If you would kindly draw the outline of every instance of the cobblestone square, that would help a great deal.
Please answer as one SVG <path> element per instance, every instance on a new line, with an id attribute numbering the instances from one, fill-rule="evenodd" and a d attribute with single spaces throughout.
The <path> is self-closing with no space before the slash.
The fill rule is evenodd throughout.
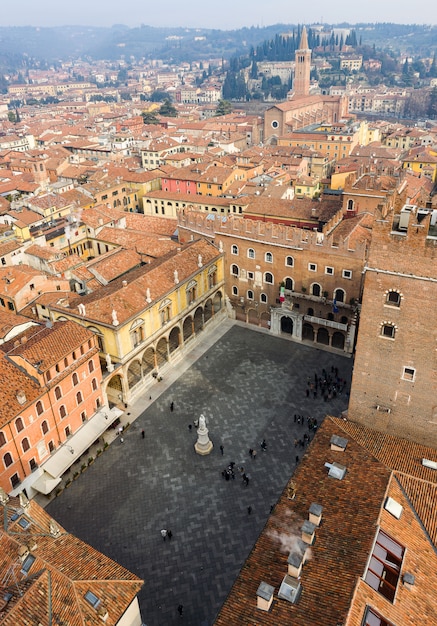
<path id="1" fill-rule="evenodd" d="M 259 332 L 238 324 L 227 323 L 230 329 L 195 360 L 192 365 L 170 384 L 163 386 L 159 396 L 152 388 L 152 402 L 148 396 L 128 409 L 133 421 L 123 435 L 123 443 L 118 439 L 75 481 L 47 506 L 47 511 L 67 529 L 144 579 L 145 583 L 139 597 L 144 623 L 148 626 L 170 626 L 179 622 L 191 626 L 208 626 L 212 624 L 237 575 L 295 467 L 296 455 L 303 456 L 305 450 L 293 443 L 309 432 L 305 418 L 311 416 L 320 422 L 326 414 L 339 415 L 347 406 L 353 360 L 343 356 L 272 336 L 266 331 Z M 321 396 L 306 395 L 307 380 L 322 375 L 323 367 L 329 374 L 332 367 L 337 367 L 339 376 L 347 381 L 345 392 L 327 401 Z M 195 453 L 196 431 L 193 423 L 202 412 L 205 416 L 214 448 L 208 456 L 201 456 Z M 222 472 L 232 460 L 236 465 L 235 480 L 224 480 Z M 241 465 L 249 478 L 248 487 L 243 483 L 239 470 Z M 173 537 L 163 541 L 161 529 L 171 529 Z M 294 422 L 294 413 L 305 416 L 302 426 Z M 256 450 L 256 459 L 250 459 L 249 448 Z M 260 445 L 265 438 L 268 450 L 262 452 Z M 182 620 L 177 610 L 179 604 L 184 606 Z"/>

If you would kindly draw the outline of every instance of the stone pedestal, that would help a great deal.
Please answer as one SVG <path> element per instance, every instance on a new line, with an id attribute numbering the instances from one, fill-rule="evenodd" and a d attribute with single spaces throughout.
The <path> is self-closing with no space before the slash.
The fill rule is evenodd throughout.
<path id="1" fill-rule="evenodd" d="M 211 452 L 213 448 L 213 444 L 209 437 L 208 433 L 208 429 L 206 426 L 205 416 L 201 415 L 199 419 L 199 424 L 197 432 L 198 439 L 194 446 L 196 453 L 200 455 L 207 455 Z"/>

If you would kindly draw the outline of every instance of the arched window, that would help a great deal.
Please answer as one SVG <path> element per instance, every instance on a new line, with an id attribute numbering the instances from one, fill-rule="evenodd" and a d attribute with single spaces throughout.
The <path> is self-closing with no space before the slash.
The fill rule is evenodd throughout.
<path id="1" fill-rule="evenodd" d="M 238 246 L 234 244 L 234 245 L 231 246 L 231 253 L 234 255 L 238 255 L 239 252 L 238 247 Z"/>
<path id="2" fill-rule="evenodd" d="M 273 284 L 274 281 L 272 273 L 268 272 L 266 272 L 264 276 L 264 282 L 266 283 Z"/>
<path id="3" fill-rule="evenodd" d="M 334 293 L 334 297 L 337 302 L 344 302 L 345 300 L 345 293 L 343 289 L 337 288 Z"/>
<path id="4" fill-rule="evenodd" d="M 319 284 L 315 283 L 314 283 L 311 288 L 311 291 L 312 295 L 316 296 L 320 296 L 321 294 L 321 287 Z"/>
<path id="5" fill-rule="evenodd" d="M 49 429 L 48 424 L 46 420 L 44 420 L 41 425 L 41 428 L 42 432 L 44 435 L 47 434 L 47 433 Z"/>
<path id="6" fill-rule="evenodd" d="M 78 405 L 82 403 L 83 402 L 83 398 L 82 393 L 80 390 L 76 395 L 76 401 Z"/>
<path id="7" fill-rule="evenodd" d="M 24 452 L 28 451 L 30 447 L 30 444 L 28 439 L 27 437 L 23 439 L 21 443 L 23 451 Z"/>
<path id="8" fill-rule="evenodd" d="M 232 266 L 231 264 L 231 274 L 234 276 L 238 277 L 239 275 L 239 267 L 237 265 L 233 264 Z"/>
<path id="9" fill-rule="evenodd" d="M 329 312 L 327 318 L 328 320 L 333 321 L 334 321 L 334 314 L 331 312 Z"/>
<path id="10" fill-rule="evenodd" d="M 294 287 L 294 282 L 292 278 L 288 277 L 286 277 L 284 282 L 285 284 L 285 289 L 291 291 L 293 291 Z"/>
<path id="11" fill-rule="evenodd" d="M 285 260 L 285 265 L 289 267 L 294 267 L 294 258 L 291 256 L 287 256 Z"/>
<path id="12" fill-rule="evenodd" d="M 59 408 L 59 412 L 61 419 L 65 418 L 67 414 L 66 409 L 67 408 L 63 405 L 62 404 Z"/>
<path id="13" fill-rule="evenodd" d="M 73 386 L 77 386 L 79 383 L 79 381 L 77 373 L 75 371 L 72 376 L 72 380 Z"/>
<path id="14" fill-rule="evenodd" d="M 66 356 L 64 359 L 64 367 L 67 368 L 68 368 L 68 359 Z"/>
<path id="15" fill-rule="evenodd" d="M 252 300 L 254 299 L 254 292 L 252 290 L 248 290 L 247 293 L 247 299 Z"/>
<path id="16" fill-rule="evenodd" d="M 89 374 L 90 372 L 91 374 L 94 370 L 94 363 L 91 359 L 88 363 Z"/>
<path id="17" fill-rule="evenodd" d="M 54 391 L 55 392 L 55 396 L 58 401 L 62 396 L 62 392 L 60 387 L 58 386 L 57 386 Z"/>
<path id="18" fill-rule="evenodd" d="M 234 296 L 238 296 L 238 288 L 236 286 L 232 286 L 232 293 Z"/>
<path id="19" fill-rule="evenodd" d="M 393 306 L 400 307 L 401 299 L 401 295 L 398 291 L 390 290 L 386 295 L 386 304 Z"/>
<path id="20" fill-rule="evenodd" d="M 93 391 L 97 390 L 97 379 L 95 378 L 93 378 L 92 383 L 92 387 Z"/>
<path id="21" fill-rule="evenodd" d="M 17 432 L 17 433 L 21 432 L 24 428 L 24 424 L 22 418 L 20 417 L 16 419 L 15 424 Z"/>
<path id="22" fill-rule="evenodd" d="M 7 443 L 5 435 L 1 430 L 0 432 L 0 447 L 1 447 Z"/>
<path id="23" fill-rule="evenodd" d="M 10 466 L 13 462 L 12 456 L 9 452 L 4 455 L 3 460 L 4 464 L 6 468 Z"/>
<path id="24" fill-rule="evenodd" d="M 260 301 L 263 303 L 267 303 L 268 301 L 267 294 L 263 293 L 261 293 L 260 296 Z"/>
<path id="25" fill-rule="evenodd" d="M 104 338 L 102 334 L 97 328 L 91 326 L 87 328 L 92 331 L 97 339 L 97 343 L 99 350 L 99 351 L 104 353 L 106 352 L 105 347 Z"/>
<path id="26" fill-rule="evenodd" d="M 346 325 L 347 323 L 348 325 L 348 318 L 346 316 L 342 316 L 340 320 L 341 323 Z"/>
<path id="27" fill-rule="evenodd" d="M 249 248 L 247 252 L 247 254 L 248 258 L 253 259 L 255 259 L 255 250 L 251 248 Z"/>
<path id="28" fill-rule="evenodd" d="M 42 402 L 40 401 L 39 400 L 36 404 L 36 411 L 38 416 L 42 414 L 44 412 L 44 408 Z"/>
<path id="29" fill-rule="evenodd" d="M 272 263 L 273 263 L 273 254 L 270 252 L 266 252 L 265 255 L 265 262 Z"/>
<path id="30" fill-rule="evenodd" d="M 353 211 L 354 209 L 354 201 L 351 199 L 349 199 L 347 205 L 347 210 L 349 211 Z"/>

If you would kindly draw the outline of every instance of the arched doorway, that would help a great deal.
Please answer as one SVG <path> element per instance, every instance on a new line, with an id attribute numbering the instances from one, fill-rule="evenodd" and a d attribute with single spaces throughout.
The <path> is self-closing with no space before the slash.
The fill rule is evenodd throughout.
<path id="1" fill-rule="evenodd" d="M 261 325 L 264 328 L 270 328 L 270 314 L 266 311 L 262 313 L 261 314 L 261 319 L 260 317 Z"/>
<path id="2" fill-rule="evenodd" d="M 293 331 L 293 322 L 291 318 L 284 316 L 281 319 L 281 332 L 286 333 L 292 335 Z"/>
<path id="3" fill-rule="evenodd" d="M 214 296 L 213 303 L 213 307 L 214 314 L 215 314 L 221 310 L 222 306 L 222 294 L 219 290 Z"/>
<path id="4" fill-rule="evenodd" d="M 332 347 L 343 350 L 344 349 L 345 339 L 343 333 L 337 331 L 333 333 L 332 340 Z"/>
<path id="5" fill-rule="evenodd" d="M 340 302 L 344 302 L 345 300 L 345 293 L 343 289 L 339 288 L 337 288 L 334 293 L 334 297 L 337 303 Z"/>
<path id="6" fill-rule="evenodd" d="M 203 312 L 201 307 L 198 307 L 195 312 L 194 317 L 194 331 L 195 333 L 199 333 L 203 328 Z"/>
<path id="7" fill-rule="evenodd" d="M 170 333 L 168 342 L 170 354 L 171 354 L 176 351 L 179 347 L 180 343 L 180 331 L 179 327 L 175 326 Z"/>
<path id="8" fill-rule="evenodd" d="M 321 293 L 321 287 L 319 284 L 315 283 L 312 286 L 311 291 L 313 296 L 315 296 L 320 297 Z"/>
<path id="9" fill-rule="evenodd" d="M 317 343 L 319 343 L 325 345 L 329 345 L 329 334 L 327 329 L 325 328 L 319 328 L 317 332 Z"/>
<path id="10" fill-rule="evenodd" d="M 141 365 L 138 360 L 134 360 L 129 366 L 127 374 L 127 377 L 129 390 L 133 388 L 137 384 L 141 381 L 142 376 Z"/>
<path id="11" fill-rule="evenodd" d="M 167 343 L 166 339 L 163 336 L 159 341 L 156 348 L 156 352 L 157 366 L 161 367 L 167 362 L 168 358 Z"/>
<path id="12" fill-rule="evenodd" d="M 248 312 L 248 318 L 247 316 L 248 323 L 252 324 L 257 325 L 259 324 L 259 320 L 257 312 L 257 310 L 253 308 L 249 309 L 248 308 L 247 314 Z"/>
<path id="13" fill-rule="evenodd" d="M 309 341 L 314 342 L 314 330 L 312 325 L 308 323 L 304 323 L 302 329 L 302 340 L 306 340 Z"/>
<path id="14" fill-rule="evenodd" d="M 143 355 L 142 362 L 143 374 L 145 375 L 151 373 L 155 368 L 155 353 L 153 349 L 149 347 L 144 353 Z"/>
<path id="15" fill-rule="evenodd" d="M 186 341 L 192 336 L 193 332 L 192 324 L 192 320 L 191 316 L 189 316 L 184 320 L 183 325 L 183 335 L 184 341 Z"/>
<path id="16" fill-rule="evenodd" d="M 106 390 L 109 404 L 110 407 L 118 404 L 124 400 L 123 395 L 123 391 L 121 375 L 117 375 L 113 376 L 108 383 Z"/>
<path id="17" fill-rule="evenodd" d="M 210 320 L 212 316 L 212 300 L 210 299 L 208 299 L 205 304 L 204 309 L 204 320 L 205 324 L 208 320 Z"/>

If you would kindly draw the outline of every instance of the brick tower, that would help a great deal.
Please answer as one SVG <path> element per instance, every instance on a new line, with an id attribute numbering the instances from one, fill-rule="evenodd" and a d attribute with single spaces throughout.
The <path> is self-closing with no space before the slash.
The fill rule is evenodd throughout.
<path id="1" fill-rule="evenodd" d="M 422 444 L 437 447 L 437 372 L 436 357 L 437 335 L 436 325 L 437 277 L 437 226 L 432 222 L 436 219 L 431 211 L 406 204 L 393 219 L 376 219 L 373 227 L 371 248 L 365 274 L 362 307 L 348 415 L 348 419 L 381 431 L 404 437 Z"/>
<path id="2" fill-rule="evenodd" d="M 295 53 L 295 72 L 293 84 L 294 97 L 309 96 L 310 80 L 311 58 L 311 51 L 308 46 L 308 41 L 306 29 L 304 25 L 302 32 L 299 48 Z"/>

